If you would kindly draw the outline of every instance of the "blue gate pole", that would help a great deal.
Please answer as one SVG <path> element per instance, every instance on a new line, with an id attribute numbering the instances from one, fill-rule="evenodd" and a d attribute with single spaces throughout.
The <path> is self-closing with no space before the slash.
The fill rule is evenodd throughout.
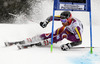
<path id="1" fill-rule="evenodd" d="M 51 53 L 53 50 L 53 38 L 54 26 L 54 21 L 55 11 L 54 6 L 55 8 L 55 3 L 53 6 L 53 15 L 52 26 L 52 30 L 51 41 Z M 54 4 L 55 2 L 55 0 L 54 0 Z"/>
<path id="2" fill-rule="evenodd" d="M 91 15 L 91 11 L 89 12 L 90 18 L 90 47 L 91 45 L 90 50 L 91 55 L 93 53 L 92 44 L 92 20 Z"/>
<path id="3" fill-rule="evenodd" d="M 92 42 L 92 22 L 91 11 L 91 0 L 90 1 L 90 9 L 89 13 L 90 19 L 90 52 L 92 55 L 93 51 Z"/>

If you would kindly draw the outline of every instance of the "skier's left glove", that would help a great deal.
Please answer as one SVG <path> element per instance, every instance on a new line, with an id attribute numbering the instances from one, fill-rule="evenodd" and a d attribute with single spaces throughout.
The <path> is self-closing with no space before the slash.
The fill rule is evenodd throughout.
<path id="1" fill-rule="evenodd" d="M 46 20 L 42 22 L 40 22 L 40 26 L 43 28 L 45 28 L 49 22 L 50 21 Z"/>

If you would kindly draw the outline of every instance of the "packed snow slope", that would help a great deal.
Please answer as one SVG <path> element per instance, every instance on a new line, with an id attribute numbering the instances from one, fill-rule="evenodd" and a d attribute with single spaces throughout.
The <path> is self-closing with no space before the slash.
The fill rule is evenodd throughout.
<path id="1" fill-rule="evenodd" d="M 94 52 L 92 55 L 88 52 L 90 52 L 90 48 L 85 48 L 81 49 L 83 48 L 72 49 L 68 51 L 62 51 L 60 48 L 61 45 L 65 43 L 70 42 L 65 39 L 62 41 L 58 42 L 58 43 L 53 45 L 53 51 L 51 54 L 50 49 L 50 45 L 45 47 L 37 47 L 35 46 L 31 48 L 20 50 L 18 50 L 17 46 L 5 47 L 4 42 L 8 41 L 12 42 L 10 41 L 17 41 L 22 40 L 26 38 L 34 36 L 38 34 L 51 32 L 51 23 L 45 28 L 44 29 L 39 26 L 39 24 L 35 23 L 31 24 L 0 24 L 0 61 L 1 59 L 0 63 L 3 64 L 52 64 L 50 63 L 55 64 L 55 63 L 60 64 L 79 64 L 77 63 L 82 64 L 80 63 L 87 64 L 87 63 L 94 64 L 100 64 L 98 63 L 100 60 L 100 47 L 99 49 L 100 45 L 98 36 L 99 37 L 98 33 L 100 32 L 98 29 L 100 28 L 98 25 L 92 28 L 96 30 L 92 32 L 96 34 L 94 35 L 93 33 L 93 46 L 97 48 L 93 48 L 93 52 Z M 89 37 L 89 26 L 85 26 L 84 28 L 83 37 L 83 44 L 79 46 L 85 47 L 90 46 Z M 59 26 L 60 28 L 60 22 L 55 22 L 55 26 Z M 82 59 L 81 61 L 78 59 Z M 59 27 L 54 27 L 57 28 Z M 87 60 L 88 58 L 88 62 Z M 77 59 L 79 60 L 76 60 Z"/>

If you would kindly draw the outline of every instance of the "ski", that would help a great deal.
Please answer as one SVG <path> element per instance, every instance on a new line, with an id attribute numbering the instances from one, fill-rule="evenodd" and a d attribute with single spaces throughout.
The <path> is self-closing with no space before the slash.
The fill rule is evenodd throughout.
<path id="1" fill-rule="evenodd" d="M 26 44 L 21 44 L 20 46 L 20 44 L 17 46 L 19 50 L 24 49 L 31 47 L 35 46 L 33 45 L 37 46 L 41 46 L 41 43 L 28 43 Z"/>
<path id="2" fill-rule="evenodd" d="M 20 44 L 25 44 L 25 42 L 23 41 L 19 41 L 17 42 L 4 42 L 4 43 L 6 47 L 9 46 Z"/>
<path id="3" fill-rule="evenodd" d="M 73 47 L 70 49 L 76 49 L 87 48 L 92 48 L 90 47 Z M 91 47 L 94 48 L 96 47 Z"/>
<path id="4" fill-rule="evenodd" d="M 15 43 L 12 43 L 6 42 L 4 43 L 6 47 L 9 46 L 15 45 Z"/>
<path id="5" fill-rule="evenodd" d="M 36 44 L 24 44 L 16 46 L 19 48 L 17 49 L 26 49 L 26 48 L 34 46 Z"/>

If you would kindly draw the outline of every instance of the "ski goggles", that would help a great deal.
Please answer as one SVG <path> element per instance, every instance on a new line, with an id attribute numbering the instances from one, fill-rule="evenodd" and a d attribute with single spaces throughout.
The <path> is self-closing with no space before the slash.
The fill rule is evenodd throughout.
<path id="1" fill-rule="evenodd" d="M 66 19 L 61 19 L 61 22 L 64 23 L 68 22 L 68 20 Z"/>

